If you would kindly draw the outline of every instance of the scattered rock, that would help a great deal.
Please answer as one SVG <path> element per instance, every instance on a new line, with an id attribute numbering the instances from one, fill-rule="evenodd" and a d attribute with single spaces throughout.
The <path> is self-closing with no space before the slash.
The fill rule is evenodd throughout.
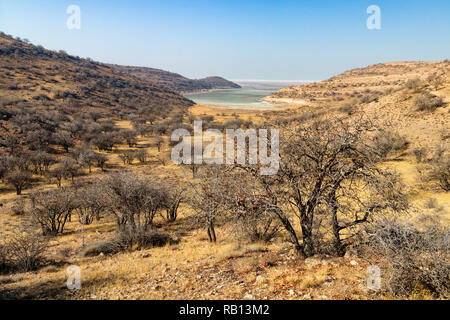
<path id="1" fill-rule="evenodd" d="M 295 294 L 294 290 L 290 289 L 292 290 L 289 290 L 289 295 L 291 295 L 291 296 Z"/>
<path id="2" fill-rule="evenodd" d="M 358 262 L 354 260 L 351 260 L 350 263 L 353 267 L 354 266 L 358 265 Z"/>
<path id="3" fill-rule="evenodd" d="M 328 264 L 327 263 L 326 261 L 322 260 L 312 257 L 305 259 L 304 261 L 307 266 L 311 268 L 321 264 L 324 265 Z"/>
<path id="4" fill-rule="evenodd" d="M 326 281 L 330 281 L 328 282 L 335 280 L 336 278 L 330 275 L 329 274 L 326 278 Z"/>
<path id="5" fill-rule="evenodd" d="M 256 298 L 251 294 L 247 294 L 244 296 L 244 300 L 253 300 Z"/>
<path id="6" fill-rule="evenodd" d="M 354 258 L 358 257 L 357 252 L 355 249 L 348 249 L 345 254 L 344 257 L 347 258 Z"/>

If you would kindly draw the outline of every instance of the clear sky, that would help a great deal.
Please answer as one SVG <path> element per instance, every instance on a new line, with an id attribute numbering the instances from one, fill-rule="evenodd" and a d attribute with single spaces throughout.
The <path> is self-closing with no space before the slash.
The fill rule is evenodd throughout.
<path id="1" fill-rule="evenodd" d="M 103 62 L 154 67 L 176 72 L 194 78 L 217 75 L 232 79 L 305 80 L 322 80 L 352 68 L 388 61 L 419 60 L 432 61 L 450 58 L 450 0 L 328 0 L 258 0 L 196 0 L 104 1 L 48 0 L 44 1 L 0 0 L 0 31 L 20 37 L 50 49 L 62 49 L 71 54 L 91 58 Z M 368 15 L 365 10 L 373 3 L 381 8 L 381 30 L 370 30 L 365 26 Z M 69 16 L 66 12 L 68 5 L 78 5 L 81 10 L 81 30 L 70 30 L 65 26 Z"/>

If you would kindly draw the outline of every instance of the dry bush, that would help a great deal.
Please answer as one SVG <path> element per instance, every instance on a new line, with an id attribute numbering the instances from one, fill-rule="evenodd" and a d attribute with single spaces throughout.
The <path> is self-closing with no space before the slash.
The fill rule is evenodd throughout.
<path id="1" fill-rule="evenodd" d="M 20 271 L 29 271 L 34 270 L 43 264 L 45 260 L 44 254 L 48 247 L 48 240 L 39 234 L 31 230 L 15 234 L 8 243 L 8 246 L 11 262 L 13 268 Z"/>
<path id="2" fill-rule="evenodd" d="M 355 113 L 356 111 L 356 106 L 351 104 L 346 104 L 338 109 L 338 111 L 344 113 L 348 115 L 351 115 Z"/>
<path id="3" fill-rule="evenodd" d="M 178 242 L 167 234 L 162 232 L 152 230 L 146 231 L 135 231 L 130 228 L 127 228 L 119 233 L 114 237 L 106 241 L 90 244 L 83 250 L 82 255 L 85 256 L 97 256 L 101 254 L 114 254 L 129 250 L 140 250 L 153 247 L 161 247 L 170 244 L 174 244 Z"/>
<path id="4" fill-rule="evenodd" d="M 260 209 L 257 208 L 248 210 L 247 214 L 241 216 L 239 220 L 238 227 L 240 231 L 241 236 L 243 236 L 245 240 L 248 240 L 252 242 L 269 242 L 277 236 L 281 230 L 282 226 L 278 219 L 271 213 Z"/>
<path id="5" fill-rule="evenodd" d="M 412 154 L 413 154 L 415 158 L 417 163 L 421 163 L 422 162 L 426 159 L 427 155 L 427 149 L 422 147 L 421 148 L 417 148 L 413 150 L 412 149 Z"/>
<path id="6" fill-rule="evenodd" d="M 146 230 L 152 226 L 155 215 L 163 210 L 166 202 L 168 189 L 159 181 L 150 179 L 144 176 L 128 172 L 119 172 L 110 175 L 104 178 L 99 185 L 106 200 L 110 205 L 106 208 L 115 218 L 119 231 L 124 231 L 126 226 L 130 226 L 135 230 Z"/>
<path id="7" fill-rule="evenodd" d="M 447 146 L 438 146 L 433 157 L 429 163 L 431 168 L 425 173 L 426 180 L 431 181 L 437 181 L 438 186 L 445 191 L 450 191 L 450 157 L 449 152 Z"/>
<path id="8" fill-rule="evenodd" d="M 443 85 L 445 81 L 442 75 L 439 75 L 435 73 L 433 74 L 431 74 L 427 79 L 428 82 L 433 86 L 435 90 L 438 90 L 440 86 L 442 86 Z"/>
<path id="9" fill-rule="evenodd" d="M 417 90 L 420 86 L 422 82 L 421 81 L 419 78 L 413 78 L 415 79 L 410 79 L 405 83 L 405 87 L 410 90 Z"/>
<path id="10" fill-rule="evenodd" d="M 14 271 L 25 272 L 35 270 L 43 264 L 45 260 L 45 253 L 48 247 L 48 240 L 39 234 L 31 224 L 24 224 L 18 228 L 12 236 L 7 239 L 9 240 L 0 244 L 0 272 L 9 272 Z"/>
<path id="11" fill-rule="evenodd" d="M 397 133 L 389 131 L 380 131 L 378 135 L 375 138 L 375 146 L 377 151 L 383 158 L 386 157 L 395 155 L 402 151 L 406 150 L 409 144 L 409 142 L 403 137 Z"/>
<path id="12" fill-rule="evenodd" d="M 47 192 L 36 192 L 31 195 L 31 200 L 32 202 L 30 212 L 35 221 L 41 226 L 43 235 L 51 235 L 55 236 L 63 233 L 65 225 L 76 205 L 75 198 L 75 194 L 73 190 L 66 188 L 61 188 L 56 190 Z"/>
<path id="13" fill-rule="evenodd" d="M 424 93 L 419 95 L 415 98 L 414 103 L 418 111 L 433 111 L 439 107 L 445 106 L 444 105 L 444 103 L 441 97 L 439 97 L 430 93 Z"/>
<path id="14" fill-rule="evenodd" d="M 120 152 L 119 157 L 122 161 L 124 165 L 128 164 L 131 165 L 136 157 L 136 152 L 133 150 L 124 150 Z"/>
<path id="15" fill-rule="evenodd" d="M 7 182 L 15 187 L 17 195 L 21 195 L 22 191 L 25 187 L 31 183 L 32 179 L 32 178 L 31 174 L 27 171 L 14 171 L 7 173 L 5 177 Z"/>
<path id="16" fill-rule="evenodd" d="M 178 211 L 179 207 L 184 200 L 185 200 L 184 195 L 185 190 L 181 188 L 173 188 L 173 190 L 171 190 L 167 185 L 163 187 L 166 189 L 164 193 L 166 194 L 165 200 L 163 206 L 166 212 L 165 219 L 169 222 L 175 222 L 178 216 Z"/>
<path id="17" fill-rule="evenodd" d="M 449 253 L 450 241 L 450 229 L 442 225 L 434 219 L 422 219 L 427 221 L 423 227 L 419 228 L 411 223 L 385 219 L 367 228 L 364 236 L 365 244 L 361 246 L 369 257 L 386 264 L 382 274 L 386 290 L 396 296 L 409 297 L 419 290 L 423 290 L 436 297 L 449 298 L 450 274 L 450 257 Z"/>
<path id="18" fill-rule="evenodd" d="M 450 191 L 450 158 L 448 157 L 444 157 L 434 162 L 434 168 L 431 173 L 431 178 L 435 179 L 439 182 L 439 186 L 445 191 Z"/>
<path id="19" fill-rule="evenodd" d="M 16 199 L 11 206 L 11 210 L 13 215 L 20 216 L 25 215 L 26 211 L 27 212 L 25 200 L 22 198 L 18 198 L 20 199 Z"/>
<path id="20" fill-rule="evenodd" d="M 76 198 L 74 201 L 74 210 L 78 213 L 79 222 L 83 225 L 90 225 L 94 219 L 100 220 L 102 213 L 106 212 L 110 204 L 108 202 L 103 191 L 101 184 L 97 183 L 85 187 L 77 191 Z"/>
<path id="21" fill-rule="evenodd" d="M 2 273 L 6 272 L 10 269 L 9 256 L 9 252 L 8 248 L 4 243 L 0 243 L 0 273 Z"/>
<path id="22" fill-rule="evenodd" d="M 247 223 L 245 227 L 258 233 L 264 225 L 254 225 L 264 222 L 254 218 L 256 214 L 269 214 L 265 218 L 274 217 L 281 226 L 297 253 L 309 257 L 321 251 L 323 245 L 331 240 L 333 254 L 344 255 L 350 238 L 344 235 L 353 234 L 358 226 L 369 222 L 378 215 L 388 212 L 394 213 L 403 211 L 408 205 L 402 182 L 396 174 L 379 168 L 377 164 L 384 159 L 377 154 L 378 148 L 371 145 L 370 136 L 374 129 L 370 121 L 334 119 L 334 120 L 318 121 L 285 131 L 280 152 L 281 162 L 277 173 L 269 176 L 262 174 L 258 165 L 241 165 L 229 168 L 224 166 L 212 167 L 208 174 L 200 175 L 199 182 L 194 190 L 196 194 L 193 206 L 197 212 L 198 220 L 208 228 L 209 241 L 214 241 L 214 223 L 220 218 L 226 221 Z M 324 226 L 317 222 L 320 218 L 330 222 L 326 227 L 327 234 L 322 236 L 321 231 Z"/>
<path id="23" fill-rule="evenodd" d="M 137 158 L 141 164 L 145 164 L 146 163 L 148 158 L 149 158 L 149 155 L 147 151 L 143 149 L 141 149 L 135 152 L 136 159 Z"/>

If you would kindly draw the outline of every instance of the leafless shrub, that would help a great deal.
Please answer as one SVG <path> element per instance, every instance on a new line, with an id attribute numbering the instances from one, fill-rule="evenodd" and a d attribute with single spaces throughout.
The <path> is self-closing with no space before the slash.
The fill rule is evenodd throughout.
<path id="1" fill-rule="evenodd" d="M 178 216 L 178 210 L 181 203 L 185 200 L 184 195 L 185 190 L 181 188 L 175 188 L 172 190 L 166 186 L 166 189 L 164 193 L 166 194 L 165 200 L 163 204 L 166 213 L 165 218 L 168 222 L 175 222 Z"/>
<path id="2" fill-rule="evenodd" d="M 126 142 L 130 148 L 136 146 L 137 144 L 137 132 L 133 130 L 123 130 L 121 133 L 121 134 L 123 138 Z"/>
<path id="3" fill-rule="evenodd" d="M 375 128 L 370 121 L 358 120 L 346 120 L 338 119 L 317 121 L 305 126 L 299 126 L 283 134 L 280 153 L 281 161 L 278 173 L 272 176 L 262 176 L 257 166 L 239 166 L 256 180 L 253 187 L 259 193 L 259 197 L 280 222 L 297 252 L 305 256 L 313 256 L 321 248 L 314 244 L 317 239 L 324 243 L 331 239 L 334 254 L 343 255 L 351 238 L 342 238 L 342 233 L 351 234 L 357 232 L 359 226 L 369 222 L 377 215 L 388 212 L 395 213 L 405 210 L 407 203 L 402 184 L 398 176 L 386 170 L 381 170 L 377 165 L 383 158 L 377 152 L 377 148 L 370 143 L 370 135 Z M 327 237 L 316 237 L 319 235 L 317 219 L 322 215 L 330 222 L 327 228 Z M 298 219 L 301 229 L 301 241 L 299 231 L 294 228 L 294 219 Z"/>
<path id="4" fill-rule="evenodd" d="M 148 231 L 133 231 L 130 229 L 126 229 L 111 239 L 106 241 L 90 244 L 83 250 L 82 255 L 85 256 L 97 256 L 101 254 L 115 254 L 123 251 L 132 250 L 140 250 L 153 247 L 161 247 L 170 244 L 177 243 L 177 240 L 172 239 L 168 234 L 162 232 L 150 230 Z"/>
<path id="5" fill-rule="evenodd" d="M 413 78 L 415 79 L 410 79 L 406 81 L 405 86 L 407 89 L 412 90 L 417 90 L 420 86 L 422 82 L 421 81 L 419 78 Z"/>
<path id="6" fill-rule="evenodd" d="M 110 204 L 108 203 L 102 188 L 101 184 L 97 183 L 92 185 L 87 186 L 77 191 L 74 208 L 78 214 L 79 222 L 83 225 L 88 225 L 92 223 L 94 219 L 100 220 L 102 213 L 106 212 Z"/>
<path id="7" fill-rule="evenodd" d="M 384 130 L 379 132 L 374 139 L 377 152 L 384 158 L 388 156 L 395 155 L 400 152 L 406 150 L 409 144 L 407 140 L 396 132 L 393 132 Z"/>
<path id="8" fill-rule="evenodd" d="M 385 219 L 367 228 L 365 232 L 366 248 L 370 257 L 379 259 L 386 262 L 387 266 L 383 272 L 386 289 L 392 294 L 404 297 L 409 297 L 418 290 L 424 290 L 438 297 L 449 298 L 450 274 L 449 252 L 450 238 L 449 228 L 441 225 L 433 220 L 420 229 L 410 223 Z"/>
<path id="9" fill-rule="evenodd" d="M 421 163 L 426 159 L 427 155 L 427 149 L 422 147 L 421 148 L 417 148 L 413 150 L 412 149 L 412 153 L 415 157 L 417 163 Z"/>
<path id="10" fill-rule="evenodd" d="M 38 234 L 33 226 L 28 223 L 25 223 L 9 237 L 7 242 L 0 244 L 0 271 L 16 271 L 25 272 L 34 270 L 43 264 L 45 260 L 44 255 L 48 247 L 48 240 L 44 237 Z"/>
<path id="11" fill-rule="evenodd" d="M 69 148 L 72 148 L 75 144 L 75 142 L 70 133 L 66 131 L 62 130 L 59 130 L 53 134 L 51 138 L 51 141 L 55 144 L 60 146 L 63 147 L 66 152 L 69 152 Z"/>
<path id="12" fill-rule="evenodd" d="M 354 114 L 356 110 L 356 106 L 351 104 L 346 104 L 338 109 L 340 113 L 341 112 L 344 113 L 348 115 L 350 115 Z"/>
<path id="13" fill-rule="evenodd" d="M 427 79 L 428 82 L 433 86 L 435 90 L 438 90 L 440 86 L 442 86 L 444 82 L 444 79 L 442 75 L 439 75 L 435 73 L 433 74 L 431 74 Z"/>
<path id="14" fill-rule="evenodd" d="M 450 191 L 450 160 L 449 151 L 446 149 L 441 149 L 437 151 L 432 160 L 431 163 L 433 167 L 429 175 L 429 179 L 438 181 L 440 187 L 445 191 Z"/>
<path id="15" fill-rule="evenodd" d="M 145 164 L 146 163 L 149 156 L 148 152 L 145 150 L 143 149 L 141 149 L 135 152 L 136 159 L 137 158 L 141 164 Z"/>
<path id="16" fill-rule="evenodd" d="M 0 273 L 3 273 L 9 271 L 10 268 L 9 253 L 8 247 L 4 244 L 6 243 L 0 243 Z"/>
<path id="17" fill-rule="evenodd" d="M 11 210 L 13 214 L 13 215 L 20 216 L 25 215 L 26 211 L 27 213 L 25 201 L 23 198 L 18 198 L 20 199 L 16 199 L 11 206 Z"/>
<path id="18" fill-rule="evenodd" d="M 442 98 L 427 92 L 419 95 L 415 98 L 414 103 L 418 111 L 433 111 L 439 107 L 445 106 Z"/>
<path id="19" fill-rule="evenodd" d="M 165 188 L 161 187 L 161 183 L 142 176 L 127 172 L 119 172 L 106 177 L 101 183 L 105 197 L 111 205 L 107 208 L 115 218 L 119 232 L 125 230 L 126 226 L 130 226 L 134 230 L 146 230 L 152 225 L 155 215 L 162 210 L 167 196 L 165 192 Z"/>
<path id="20" fill-rule="evenodd" d="M 107 163 L 108 159 L 106 155 L 98 153 L 97 152 L 94 156 L 94 161 L 96 162 L 96 166 L 102 170 L 103 171 L 105 171 L 105 167 Z"/>
<path id="21" fill-rule="evenodd" d="M 124 165 L 128 164 L 131 165 L 136 157 L 136 154 L 134 150 L 124 150 L 120 152 L 119 157 L 122 161 Z"/>
<path id="22" fill-rule="evenodd" d="M 6 180 L 7 182 L 15 187 L 17 195 L 21 195 L 22 191 L 25 187 L 31 183 L 32 179 L 32 178 L 31 174 L 27 171 L 22 171 L 16 170 L 6 174 Z"/>
<path id="23" fill-rule="evenodd" d="M 63 233 L 65 225 L 75 207 L 75 194 L 73 190 L 66 188 L 61 188 L 56 190 L 47 192 L 36 192 L 31 195 L 31 200 L 32 202 L 30 212 L 35 221 L 41 226 L 43 235 L 50 235 L 54 236 Z"/>
<path id="24" fill-rule="evenodd" d="M 215 230 L 215 226 L 216 222 L 225 211 L 221 198 L 216 196 L 221 194 L 222 191 L 227 190 L 227 181 L 222 179 L 223 175 L 219 167 L 215 166 L 207 166 L 200 172 L 199 183 L 191 185 L 192 190 L 192 194 L 189 200 L 192 207 L 195 211 L 195 224 L 202 226 L 207 230 L 208 238 L 210 242 L 216 242 L 217 238 Z"/>

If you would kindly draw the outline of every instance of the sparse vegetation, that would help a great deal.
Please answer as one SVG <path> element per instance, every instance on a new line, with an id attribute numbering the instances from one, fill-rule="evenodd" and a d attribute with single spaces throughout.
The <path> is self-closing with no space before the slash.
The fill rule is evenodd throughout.
<path id="1" fill-rule="evenodd" d="M 449 280 L 450 266 L 448 262 L 449 256 L 449 229 L 436 222 L 427 223 L 422 230 L 409 223 L 383 220 L 366 230 L 368 247 L 371 256 L 379 258 L 386 262 L 387 266 L 383 271 L 383 278 L 387 290 L 394 295 L 404 297 L 412 297 L 423 299 L 428 296 L 447 299 L 449 295 Z"/>
<path id="2" fill-rule="evenodd" d="M 430 93 L 425 93 L 417 96 L 414 101 L 416 107 L 418 111 L 433 111 L 438 108 L 443 106 L 444 104 L 442 98 L 436 96 Z"/>
<path id="3" fill-rule="evenodd" d="M 203 106 L 188 107 L 193 103 L 170 91 L 148 82 L 154 71 L 130 67 L 110 66 L 9 39 L 0 34 L 1 80 L 4 91 L 0 100 L 0 217 L 2 228 L 0 255 L 1 288 L 0 297 L 21 297 L 42 298 L 41 291 L 49 292 L 48 298 L 114 298 L 150 298 L 296 298 L 367 299 L 392 297 L 401 298 L 448 298 L 448 232 L 445 218 L 448 213 L 449 159 L 445 136 L 448 112 L 433 112 L 448 100 L 448 78 L 441 63 L 409 63 L 383 64 L 350 71 L 327 81 L 284 89 L 272 96 L 292 99 L 301 103 L 269 110 L 216 109 Z M 215 166 L 197 165 L 175 166 L 170 160 L 170 134 L 175 129 L 184 128 L 192 132 L 192 120 L 204 121 L 204 128 L 232 129 L 280 128 L 281 163 L 277 175 L 263 176 L 258 165 Z M 63 290 L 45 290 L 55 283 L 64 285 L 66 264 L 79 264 L 83 271 L 83 289 L 69 294 Z M 368 263 L 382 266 L 383 286 L 381 292 L 366 292 L 362 285 Z M 444 218 L 442 224 L 426 221 L 403 223 L 405 212 L 415 217 L 417 209 Z M 428 113 L 411 113 L 411 104 L 417 109 Z M 24 221 L 31 223 L 32 228 L 21 229 Z M 219 79 L 208 79 L 207 83 L 219 83 Z M 384 216 L 401 219 L 384 221 Z M 436 95 L 425 92 L 433 88 Z"/>

